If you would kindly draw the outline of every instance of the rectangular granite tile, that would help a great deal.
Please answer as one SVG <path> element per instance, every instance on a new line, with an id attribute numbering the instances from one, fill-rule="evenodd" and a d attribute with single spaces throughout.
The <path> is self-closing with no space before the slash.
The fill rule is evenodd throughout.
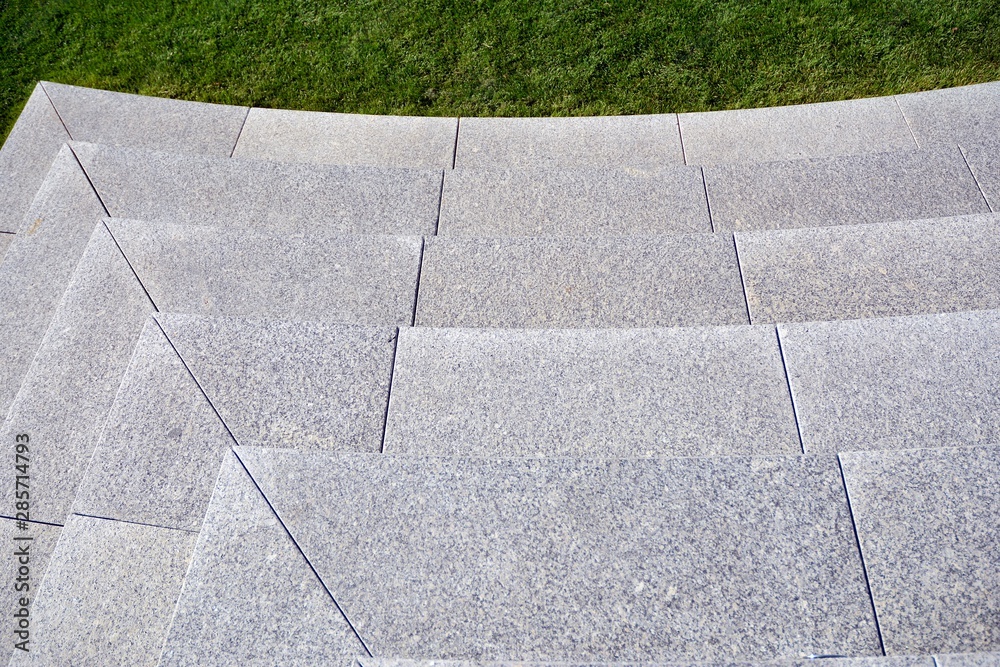
<path id="1" fill-rule="evenodd" d="M 551 662 L 529 661 L 508 662 L 492 661 L 408 659 L 358 656 L 357 663 L 360 667 L 936 667 L 933 658 L 929 656 L 856 657 L 852 658 L 820 657 L 799 660 L 749 661 L 735 659 L 713 660 L 709 662 L 695 661 L 641 662 L 634 663 L 616 662 L 601 663 L 591 662 Z"/>
<path id="2" fill-rule="evenodd" d="M 748 305 L 753 323 L 870 318 L 1000 308 L 1000 226 L 996 217 L 989 215 L 868 225 L 742 233 L 735 234 Z"/>
<path id="3" fill-rule="evenodd" d="M 69 136 L 40 84 L 37 84 L 0 150 L 0 232 L 16 232 L 20 227 L 24 216 L 50 168 L 62 144 L 69 140 Z"/>
<path id="4" fill-rule="evenodd" d="M 1000 444 L 1000 311 L 979 311 L 898 318 L 782 324 L 778 328 L 804 446 L 807 452 L 918 448 Z"/>
<path id="5" fill-rule="evenodd" d="M 227 453 L 195 550 L 161 658 L 160 667 L 261 665 L 353 667 L 355 655 L 364 654 L 366 649 L 235 456 Z"/>
<path id="6" fill-rule="evenodd" d="M 913 149 L 917 146 L 893 97 L 873 98 L 775 107 L 678 114 L 687 163 L 696 165 L 777 160 L 859 154 L 875 152 Z"/>
<path id="7" fill-rule="evenodd" d="M 701 171 L 697 168 L 678 167 L 653 171 L 597 169 L 542 169 L 494 170 L 460 169 L 446 172 L 441 203 L 440 234 L 476 236 L 523 236 L 560 235 L 564 236 L 641 235 L 712 231 Z"/>
<path id="8" fill-rule="evenodd" d="M 12 240 L 0 266 L 0 398 L 0 416 L 6 413 L 30 365 L 95 227 L 106 214 L 103 207 L 69 148 L 64 146 L 60 151 L 28 211 L 28 216 L 19 234 Z"/>
<path id="9" fill-rule="evenodd" d="M 224 228 L 114 220 L 108 225 L 154 303 L 162 311 L 218 316 L 316 320 L 355 324 L 384 325 L 411 325 L 422 244 L 421 237 L 370 236 L 313 234 L 308 236 L 290 236 Z"/>
<path id="10" fill-rule="evenodd" d="M 161 313 L 156 316 L 169 339 L 238 442 L 245 445 L 377 452 L 381 449 L 397 333 L 396 327 L 358 327 L 315 322 L 215 318 Z"/>
<path id="11" fill-rule="evenodd" d="M 0 232 L 0 262 L 1 264 L 11 243 L 15 237 L 15 233 Z"/>
<path id="12" fill-rule="evenodd" d="M 988 140 L 984 138 L 981 142 L 973 143 L 963 146 L 963 152 L 982 192 L 984 197 L 993 211 L 1000 211 L 1000 158 L 998 154 L 1000 150 L 1000 142 L 994 139 Z"/>
<path id="13" fill-rule="evenodd" d="M 403 657 L 437 656 L 443 659 L 573 661 L 747 660 L 815 654 L 869 654 L 878 652 L 878 640 L 839 469 L 834 456 L 710 459 L 438 458 L 237 448 L 237 454 L 373 654 Z"/>
<path id="14" fill-rule="evenodd" d="M 443 327 L 563 328 L 687 326 L 739 324 L 748 322 L 732 237 L 727 234 L 687 234 L 655 237 L 565 237 L 487 238 L 431 237 L 426 240 L 416 314 L 416 325 Z"/>
<path id="15" fill-rule="evenodd" d="M 52 557 L 41 590 L 32 610 L 32 641 L 29 652 L 15 651 L 11 665 L 63 665 L 107 667 L 120 665 L 129 667 L 156 666 L 197 537 L 196 533 L 73 515 L 68 519 Z"/>
<path id="16" fill-rule="evenodd" d="M 452 168 L 458 118 L 351 114 L 252 108 L 249 114 L 233 156 L 292 162 L 326 163 L 331 164 L 447 169 Z"/>
<path id="17" fill-rule="evenodd" d="M 959 149 L 954 146 L 922 151 L 911 151 L 804 160 L 791 160 L 758 164 L 705 167 L 706 183 L 715 229 L 738 231 L 873 223 L 983 213 L 990 211 Z"/>
<path id="18" fill-rule="evenodd" d="M 938 143 L 948 143 L 975 144 L 982 140 L 991 141 L 996 137 L 996 128 L 1000 120 L 1000 82 L 986 83 L 896 96 L 897 101 L 919 145 L 923 146 Z"/>
<path id="19" fill-rule="evenodd" d="M 48 82 L 41 84 L 68 130 L 73 140 L 111 145 L 129 146 L 151 150 L 230 157 L 248 112 L 248 107 L 202 103 L 128 94 Z"/>
<path id="20" fill-rule="evenodd" d="M 1000 645 L 1000 596 L 1000 552 L 995 541 L 1000 529 L 1000 447 L 954 448 L 845 453 L 840 455 L 855 521 L 885 648 L 888 654 L 991 651 Z"/>
<path id="21" fill-rule="evenodd" d="M 1000 664 L 1000 652 L 988 653 L 983 652 L 979 653 L 949 654 L 940 654 L 935 657 L 937 661 L 937 667 L 995 667 Z"/>
<path id="22" fill-rule="evenodd" d="M 201 525 L 223 456 L 236 443 L 155 321 L 151 317 L 145 325 L 99 438 L 96 449 L 79 487 L 72 509 L 79 514 L 197 532 Z"/>
<path id="23" fill-rule="evenodd" d="M 654 169 L 666 166 L 685 164 L 676 114 L 654 115 L 541 118 L 462 118 L 459 127 L 455 167 L 479 168 L 564 167 L 593 167 Z"/>
<path id="24" fill-rule="evenodd" d="M 13 653 L 34 649 L 31 609 L 33 605 L 61 531 L 61 526 L 30 522 L 21 523 L 3 517 L 0 521 L 0 534 L 7 556 L 7 565 L 0 579 L 0 585 L 5 593 L 0 604 L 0 612 L 8 624 L 7 639 L 0 653 L 0 659 L 8 661 Z M 12 462 L 14 458 L 13 440 L 10 449 Z M 30 441 L 28 454 L 30 459 Z M 14 513 L 12 506 L 10 513 Z"/>
<path id="25" fill-rule="evenodd" d="M 75 142 L 72 146 L 113 217 L 192 224 L 244 227 L 267 232 L 316 232 L 354 234 L 434 234 L 436 225 L 442 180 L 441 171 L 295 164 L 183 155 L 102 146 Z"/>
<path id="26" fill-rule="evenodd" d="M 30 437 L 33 451 L 31 464 L 32 520 L 63 524 L 97 443 L 99 433 L 114 399 L 145 320 L 153 307 L 105 226 L 98 224 L 0 431 L 0 442 L 14 442 L 15 434 L 27 433 Z M 2 466 L 0 470 L 0 507 L 13 507 L 15 487 L 13 466 Z"/>
<path id="27" fill-rule="evenodd" d="M 718 328 L 579 330 L 402 329 L 396 355 L 384 450 L 393 454 L 493 456 L 713 456 L 739 454 L 797 454 L 801 451 L 777 339 L 773 327 L 743 327 Z"/>

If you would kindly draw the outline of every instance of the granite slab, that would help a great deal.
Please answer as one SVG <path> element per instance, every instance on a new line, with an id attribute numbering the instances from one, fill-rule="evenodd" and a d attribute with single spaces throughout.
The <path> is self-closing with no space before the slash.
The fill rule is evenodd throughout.
<path id="1" fill-rule="evenodd" d="M 50 562 L 41 590 L 32 610 L 32 641 L 29 652 L 15 651 L 10 665 L 53 665 L 155 667 L 188 566 L 196 538 L 195 533 L 73 515 L 68 518 Z"/>
<path id="2" fill-rule="evenodd" d="M 978 653 L 950 654 L 936 655 L 937 667 L 995 667 L 1000 664 L 1000 652 L 989 653 L 983 652 Z"/>
<path id="3" fill-rule="evenodd" d="M 374 655 L 409 657 L 432 655 L 447 659 L 571 661 L 614 661 L 698 660 L 878 652 L 878 640 L 838 466 L 834 457 L 597 460 L 546 458 L 441 458 L 237 448 L 237 454 Z"/>
<path id="4" fill-rule="evenodd" d="M 568 167 L 654 168 L 685 163 L 676 114 L 654 115 L 542 118 L 462 118 L 459 127 L 455 166 L 475 168 Z"/>
<path id="5" fill-rule="evenodd" d="M 799 158 L 824 157 L 911 149 L 918 148 L 893 97 L 872 98 L 775 107 L 678 114 L 687 163 L 700 165 L 743 162 L 758 162 Z"/>
<path id="6" fill-rule="evenodd" d="M 979 142 L 967 145 L 962 148 L 967 161 L 988 204 L 993 211 L 1000 211 L 1000 158 L 996 155 L 1000 149 L 1000 141 L 984 139 Z"/>
<path id="7" fill-rule="evenodd" d="M 718 456 L 737 454 L 797 454 L 801 451 L 778 342 L 773 328 L 744 326 L 703 329 L 548 330 L 402 329 L 396 357 L 383 451 L 394 454 L 489 456 Z"/>
<path id="8" fill-rule="evenodd" d="M 749 661 L 734 659 L 714 660 L 710 662 L 694 661 L 643 662 L 635 663 L 613 662 L 608 663 L 523 661 L 513 662 L 462 660 L 444 660 L 410 659 L 358 656 L 357 663 L 360 667 L 937 667 L 932 656 L 889 656 L 842 658 L 823 656 L 810 658 L 787 660 Z"/>
<path id="9" fill-rule="evenodd" d="M 697 168 L 677 167 L 652 171 L 609 169 L 536 169 L 500 170 L 462 169 L 446 172 L 441 200 L 440 234 L 476 236 L 522 236 L 561 235 L 565 236 L 644 235 L 712 231 L 701 170 Z"/>
<path id="10" fill-rule="evenodd" d="M 397 333 L 395 327 L 355 327 L 313 322 L 270 321 L 204 317 L 161 313 L 156 316 L 168 337 L 239 443 L 245 445 L 377 452 L 381 449 Z"/>
<path id="11" fill-rule="evenodd" d="M 887 654 L 992 651 L 1000 644 L 1000 596 L 1000 551 L 995 546 L 1000 527 L 1000 447 L 976 447 L 845 453 L 840 456 L 885 648 Z"/>
<path id="12" fill-rule="evenodd" d="M 819 159 L 791 160 L 758 164 L 714 166 L 705 168 L 706 185 L 716 230 L 756 230 L 875 223 L 914 219 L 988 213 L 989 209 L 958 146 L 930 150 L 884 153 Z"/>
<path id="13" fill-rule="evenodd" d="M 285 665 L 353 665 L 355 655 L 365 654 L 365 648 L 235 456 L 229 453 L 224 461 L 162 655 L 160 666 L 276 664 Z"/>
<path id="14" fill-rule="evenodd" d="M 447 169 L 453 166 L 456 135 L 458 122 L 457 118 L 348 114 L 254 108 L 250 111 L 235 151 L 234 156 L 281 161 L 354 165 Z"/>
<path id="15" fill-rule="evenodd" d="M 42 84 L 73 140 L 111 145 L 121 145 L 152 150 L 230 157 L 248 112 L 248 107 L 203 103 L 129 94 L 47 82 Z"/>
<path id="16" fill-rule="evenodd" d="M 692 234 L 654 237 L 568 237 L 490 238 L 435 237 L 426 240 L 415 321 L 419 326 L 528 328 L 637 327 L 720 325 L 747 323 L 747 314 L 731 235 Z"/>
<path id="17" fill-rule="evenodd" d="M 0 538 L 5 546 L 8 564 L 0 581 L 5 594 L 0 604 L 0 611 L 8 625 L 7 640 L 0 651 L 0 660 L 9 661 L 11 654 L 23 650 L 14 646 L 28 640 L 22 647 L 30 652 L 33 648 L 30 611 L 33 605 L 61 531 L 60 526 L 29 522 L 26 529 L 17 529 L 18 523 L 11 519 L 2 518 L 0 522 Z M 24 608 L 28 609 L 26 635 L 19 635 L 21 619 L 25 617 Z M 22 598 L 27 602 L 26 606 L 21 605 Z"/>
<path id="18" fill-rule="evenodd" d="M 736 233 L 736 241 L 748 305 L 753 323 L 885 317 L 1000 308 L 1000 227 L 995 216 L 970 216 L 958 218 L 823 228 Z"/>
<path id="19" fill-rule="evenodd" d="M 778 329 L 804 447 L 807 452 L 918 448 L 1000 444 L 1000 310 L 895 318 L 778 325 Z"/>
<path id="20" fill-rule="evenodd" d="M 11 243 L 15 237 L 15 233 L 0 232 L 0 262 L 1 264 Z"/>
<path id="21" fill-rule="evenodd" d="M 996 128 L 1000 120 L 1000 81 L 895 96 L 919 146 L 937 143 L 954 143 L 973 144 L 983 140 L 993 140 L 996 136 Z"/>
<path id="22" fill-rule="evenodd" d="M 442 176 L 441 171 L 296 164 L 172 154 L 74 142 L 72 146 L 113 217 L 178 223 L 247 228 L 273 232 L 368 234 L 434 234 L 438 213 Z"/>
<path id="23" fill-rule="evenodd" d="M 8 248 L 0 267 L 0 363 L 0 415 L 6 413 L 28 369 L 96 225 L 106 214 L 102 206 L 69 148 L 64 146 L 60 151 L 29 209 L 23 227 Z"/>
<path id="24" fill-rule="evenodd" d="M 292 236 L 223 228 L 113 220 L 108 225 L 158 310 L 202 315 L 311 320 L 374 325 L 411 325 L 422 244 L 420 237 L 320 235 Z"/>
<path id="25" fill-rule="evenodd" d="M 155 321 L 151 317 L 145 325 L 99 438 L 96 449 L 80 486 L 72 508 L 75 513 L 105 518 L 194 531 L 200 528 L 224 454 L 236 443 Z"/>
<path id="26" fill-rule="evenodd" d="M 65 521 L 77 489 L 96 446 L 99 433 L 114 399 L 145 320 L 153 307 L 105 226 L 98 224 L 0 431 L 0 442 L 14 442 L 14 434 L 29 433 L 33 452 L 31 461 L 32 519 L 61 524 Z M 13 466 L 4 466 L 0 471 L 0 481 L 3 485 L 0 501 L 3 507 L 13 507 L 15 486 Z"/>
<path id="27" fill-rule="evenodd" d="M 0 151 L 0 232 L 15 232 L 20 228 L 22 220 L 61 147 L 70 138 L 40 84 L 36 85 Z"/>

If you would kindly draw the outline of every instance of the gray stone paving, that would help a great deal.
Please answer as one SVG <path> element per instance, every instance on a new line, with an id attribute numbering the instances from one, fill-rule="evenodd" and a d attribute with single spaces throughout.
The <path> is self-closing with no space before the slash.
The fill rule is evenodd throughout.
<path id="1" fill-rule="evenodd" d="M 151 318 L 145 325 L 115 401 L 101 432 L 97 447 L 77 493 L 72 509 L 75 513 L 197 532 L 201 525 L 223 456 L 236 443 L 155 321 Z"/>
<path id="2" fill-rule="evenodd" d="M 621 662 L 607 663 L 519 661 L 512 662 L 463 660 L 426 660 L 357 656 L 359 667 L 936 667 L 932 656 L 902 656 L 847 658 L 832 658 L 828 657 L 785 660 L 747 661 L 738 659 L 706 662 L 698 661 L 683 661 L 628 663 Z M 980 665 L 973 663 L 975 667 Z"/>
<path id="3" fill-rule="evenodd" d="M 345 323 L 379 325 L 410 325 L 412 320 L 422 241 L 417 237 L 316 235 L 293 237 L 222 228 L 115 220 L 108 225 L 159 311 L 209 315 L 317 320 Z"/>
<path id="4" fill-rule="evenodd" d="M 420 326 L 537 328 L 689 326 L 747 323 L 747 317 L 732 238 L 728 235 L 695 234 L 654 237 L 503 238 L 499 239 L 437 237 L 426 240 L 415 323 Z"/>
<path id="5" fill-rule="evenodd" d="M 932 150 L 886 153 L 823 159 L 797 160 L 757 164 L 705 167 L 705 176 L 715 229 L 725 231 L 772 229 L 877 223 L 911 219 L 944 217 L 990 212 L 962 154 L 956 146 Z"/>
<path id="6" fill-rule="evenodd" d="M 365 652 L 363 646 L 233 453 L 226 457 L 194 554 L 192 562 L 162 654 L 161 666 L 274 664 L 289 665 L 353 665 L 355 656 Z"/>
<path id="7" fill-rule="evenodd" d="M 918 148 L 893 97 L 875 98 L 778 107 L 678 114 L 688 164 L 710 164 L 744 162 L 758 162 L 787 159 L 830 156 L 912 149 Z"/>
<path id="8" fill-rule="evenodd" d="M 73 140 L 112 145 L 123 145 L 146 149 L 227 157 L 231 155 L 248 112 L 246 107 L 201 103 L 127 94 L 46 82 L 42 85 Z"/>
<path id="9" fill-rule="evenodd" d="M 61 146 L 69 137 L 41 85 L 37 84 L 0 151 L 0 232 L 15 232 L 20 228 L 22 220 Z"/>
<path id="10" fill-rule="evenodd" d="M 994 216 L 969 216 L 963 218 L 823 228 L 737 233 L 736 240 L 751 319 L 754 323 L 869 318 L 1000 308 L 1000 229 Z"/>
<path id="11" fill-rule="evenodd" d="M 6 593 L 0 603 L 0 612 L 10 625 L 8 640 L 0 651 L 0 660 L 8 661 L 12 653 L 19 651 L 14 644 L 24 641 L 24 636 L 18 636 L 14 630 L 20 631 L 19 627 L 23 612 L 19 602 L 25 597 L 29 610 L 26 648 L 32 649 L 30 612 L 61 531 L 61 527 L 38 523 L 29 523 L 27 529 L 19 529 L 13 519 L 0 518 L 0 538 L 9 554 L 9 573 L 4 577 Z M 17 552 L 28 551 L 27 563 L 22 563 L 22 555 Z M 20 574 L 22 565 L 26 566 L 27 575 Z"/>
<path id="12" fill-rule="evenodd" d="M 712 231 L 701 169 L 678 167 L 654 171 L 582 169 L 526 169 L 512 170 L 458 169 L 446 173 L 442 198 L 439 234 L 477 236 L 545 236 L 646 235 Z"/>
<path id="13" fill-rule="evenodd" d="M 31 486 L 33 519 L 60 524 L 64 521 L 97 443 L 98 436 L 113 402 L 146 318 L 153 311 L 153 307 L 103 224 L 98 224 L 71 282 L 0 431 L 0 442 L 13 442 L 16 433 L 29 433 L 32 443 Z M 14 507 L 15 470 L 9 465 L 0 468 L 3 507 Z"/>
<path id="14" fill-rule="evenodd" d="M 866 449 L 901 449 L 1000 444 L 1000 310 L 900 318 L 783 324 L 778 327 L 804 448 L 810 452 L 833 452 Z"/>
<path id="15" fill-rule="evenodd" d="M 238 448 L 236 452 L 374 655 L 502 660 L 575 658 L 579 660 L 636 660 L 791 657 L 801 652 L 871 654 L 879 645 L 836 458 L 832 457 L 641 460 L 422 458 Z"/>
<path id="16" fill-rule="evenodd" d="M 213 318 L 160 313 L 156 316 L 170 340 L 234 436 L 241 445 L 379 452 L 381 446 L 397 335 L 395 328 L 355 327 L 312 322 L 271 321 Z"/>
<path id="17" fill-rule="evenodd" d="M 963 147 L 963 152 L 992 211 L 1000 211 L 1000 158 L 997 157 L 997 153 L 1000 149 L 1000 143 L 995 140 L 985 140 Z"/>
<path id="18" fill-rule="evenodd" d="M 1000 82 L 987 83 L 897 96 L 896 99 L 919 145 L 923 146 L 938 143 L 954 143 L 971 144 L 995 138 L 997 125 L 1000 121 Z"/>
<path id="19" fill-rule="evenodd" d="M 1000 526 L 1000 447 L 986 447 L 845 453 L 840 456 L 886 652 L 890 654 L 910 653 L 991 651 L 1000 643 L 1000 599 L 997 595 L 997 581 L 1000 574 L 1000 552 L 995 545 Z"/>
<path id="20" fill-rule="evenodd" d="M 442 177 L 440 170 L 382 169 L 281 163 L 213 158 L 101 146 L 76 142 L 74 149 L 113 217 L 191 224 L 243 227 L 272 232 L 308 232 L 358 234 L 434 234 L 437 219 Z"/>
<path id="21" fill-rule="evenodd" d="M 8 248 L 15 236 L 15 233 L 0 232 L 0 262 L 1 264 L 6 254 Z"/>
<path id="22" fill-rule="evenodd" d="M 172 616 L 175 603 L 187 570 L 197 533 L 71 515 L 67 521 L 50 561 L 41 590 L 32 610 L 32 630 L 34 635 L 29 652 L 15 651 L 10 665 L 70 665 L 104 667 L 120 666 L 127 667 L 155 666 Z"/>
<path id="23" fill-rule="evenodd" d="M 741 454 L 795 454 L 801 451 L 777 340 L 773 327 L 733 327 L 714 329 L 602 330 L 563 330 L 529 331 L 458 329 L 403 329 L 398 347 L 385 438 L 385 452 L 393 454 L 480 456 L 703 456 Z"/>
<path id="24" fill-rule="evenodd" d="M 311 112 L 253 108 L 249 113 L 234 154 L 238 157 L 261 158 L 278 161 L 444 169 L 453 167 L 455 141 L 458 121 L 453 118 L 382 116 Z"/>
<path id="25" fill-rule="evenodd" d="M 0 350 L 0 415 L 6 412 L 33 358 L 93 231 L 106 213 L 69 148 L 63 146 L 32 204 L 20 232 L 7 250 L 0 265 Z"/>
<path id="26" fill-rule="evenodd" d="M 935 656 L 939 667 L 996 667 L 1000 662 L 1000 653 L 967 653 L 965 654 L 948 654 Z"/>
<path id="27" fill-rule="evenodd" d="M 461 118 L 454 166 L 476 168 L 542 167 L 602 167 L 650 169 L 685 163 L 676 116 L 672 114 L 651 115 L 557 118 Z"/>

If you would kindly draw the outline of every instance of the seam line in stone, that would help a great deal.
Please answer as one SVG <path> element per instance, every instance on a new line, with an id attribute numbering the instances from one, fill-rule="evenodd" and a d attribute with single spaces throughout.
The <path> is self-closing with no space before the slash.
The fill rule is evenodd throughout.
<path id="1" fill-rule="evenodd" d="M 442 169 L 441 175 L 441 179 L 439 191 L 439 198 L 437 208 L 437 213 L 435 223 L 434 234 L 435 236 L 439 234 L 440 223 L 443 201 L 443 192 L 445 177 L 445 171 Z"/>
<path id="2" fill-rule="evenodd" d="M 743 291 L 744 301 L 748 317 L 748 323 L 752 325 L 753 322 L 749 304 L 745 280 L 742 269 L 741 259 L 740 259 L 736 234 L 733 234 L 734 247 L 736 255 L 737 267 L 739 272 L 742 290 Z"/>
<path id="3" fill-rule="evenodd" d="M 790 376 L 786 359 L 784 352 L 779 329 L 776 324 L 774 329 L 784 373 L 794 419 L 799 442 L 802 453 L 806 454 L 804 447 L 804 442 L 798 417 L 796 404 L 790 380 Z"/>
<path id="4" fill-rule="evenodd" d="M 137 281 L 144 292 L 153 308 L 154 312 L 160 312 L 157 306 L 140 278 L 131 263 L 123 249 L 118 242 L 113 233 L 107 225 L 107 221 L 102 221 L 102 223 L 114 242 L 122 257 L 126 262 Z"/>
<path id="5" fill-rule="evenodd" d="M 840 453 L 837 453 L 837 460 L 850 516 L 858 552 L 861 562 L 864 579 L 870 602 L 881 651 L 883 656 L 887 655 L 882 634 L 870 581 L 857 527 L 852 504 Z"/>
<path id="6" fill-rule="evenodd" d="M 43 82 L 39 81 L 39 84 L 49 103 L 70 139 L 71 140 L 75 140 L 67 125 L 63 119 L 59 111 L 54 102 L 53 102 L 46 89 Z"/>
<path id="7" fill-rule="evenodd" d="M 994 211 L 976 175 L 969 162 L 964 149 L 960 144 L 958 147 L 963 159 L 963 160 L 973 179 L 976 184 L 981 196 L 989 211 L 993 213 Z"/>
<path id="8" fill-rule="evenodd" d="M 68 146 L 76 162 L 80 168 L 105 213 L 105 216 L 112 217 L 109 210 L 104 201 L 101 195 L 97 189 L 85 167 L 72 146 Z"/>
<path id="9" fill-rule="evenodd" d="M 714 234 L 716 231 L 714 224 L 714 219 L 712 213 L 709 196 L 707 188 L 707 180 L 704 167 L 698 167 L 701 173 L 704 194 L 711 230 Z"/>
<path id="10" fill-rule="evenodd" d="M 176 531 L 192 534 L 197 534 L 200 532 L 194 530 L 162 525 L 122 519 L 79 512 L 73 512 L 73 515 L 89 518 L 123 523 Z"/>
<path id="11" fill-rule="evenodd" d="M 283 529 L 329 597 L 342 617 L 358 640 L 369 657 L 374 657 L 371 651 L 330 590 L 288 528 L 250 471 L 234 449 L 233 453 L 262 498 L 263 498 Z"/>
<path id="12" fill-rule="evenodd" d="M 456 126 L 455 139 L 453 149 L 452 163 L 451 167 L 453 171 L 456 167 L 457 159 L 457 152 L 459 137 L 461 117 L 456 117 Z"/>
<path id="13" fill-rule="evenodd" d="M 237 147 L 248 119 L 250 111 L 252 110 L 252 107 L 248 107 L 247 112 L 242 122 L 236 138 L 236 140 L 230 153 L 230 158 L 233 158 Z"/>
<path id="14" fill-rule="evenodd" d="M 19 519 L 4 514 L 0 514 L 0 520 L 23 521 L 30 523 L 50 526 L 57 527 L 62 527 L 65 525 L 52 522 L 43 521 L 35 519 L 36 520 L 28 519 Z"/>
<path id="15" fill-rule="evenodd" d="M 917 149 L 920 149 L 921 147 L 914 134 L 908 118 L 906 116 L 902 109 L 901 105 L 899 103 L 898 96 L 892 95 L 893 99 L 900 114 L 904 121 L 904 122 Z"/>
<path id="16" fill-rule="evenodd" d="M 682 150 L 682 158 L 684 166 L 689 164 L 686 157 L 686 151 L 684 143 L 683 138 L 680 119 L 678 114 L 674 114 L 677 127 L 681 150 Z"/>
<path id="17" fill-rule="evenodd" d="M 422 266 L 426 241 L 422 236 L 421 241 L 420 256 L 419 256 L 414 299 L 413 308 L 413 312 L 411 320 L 411 326 L 416 326 L 415 321 L 418 307 L 420 283 L 422 275 Z"/>
<path id="18" fill-rule="evenodd" d="M 390 373 L 386 407 L 383 422 L 383 430 L 379 453 L 384 453 L 385 442 L 392 395 L 392 386 L 394 378 L 395 365 L 397 356 L 400 336 L 400 327 L 396 327 L 396 338 L 393 349 L 392 360 L 390 366 Z"/>

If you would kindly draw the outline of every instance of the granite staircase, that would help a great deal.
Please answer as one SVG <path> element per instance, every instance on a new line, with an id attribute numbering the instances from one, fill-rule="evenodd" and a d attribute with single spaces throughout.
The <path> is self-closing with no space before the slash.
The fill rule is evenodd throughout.
<path id="1" fill-rule="evenodd" d="M 638 665 L 670 667 L 978 667 L 1000 665 L 1000 219 L 1000 84 L 805 106 L 691 114 L 571 119 L 399 118 L 229 107 L 127 95 L 42 82 L 0 152 L 0 399 L 9 465 L 0 470 L 0 524 L 9 548 L 30 543 L 27 574 L 11 555 L 2 599 L 11 665 L 329 665 L 367 667 Z M 29 477 L 30 499 L 16 496 L 18 475 Z M 13 589 L 25 577 L 31 587 L 23 603 Z"/>

